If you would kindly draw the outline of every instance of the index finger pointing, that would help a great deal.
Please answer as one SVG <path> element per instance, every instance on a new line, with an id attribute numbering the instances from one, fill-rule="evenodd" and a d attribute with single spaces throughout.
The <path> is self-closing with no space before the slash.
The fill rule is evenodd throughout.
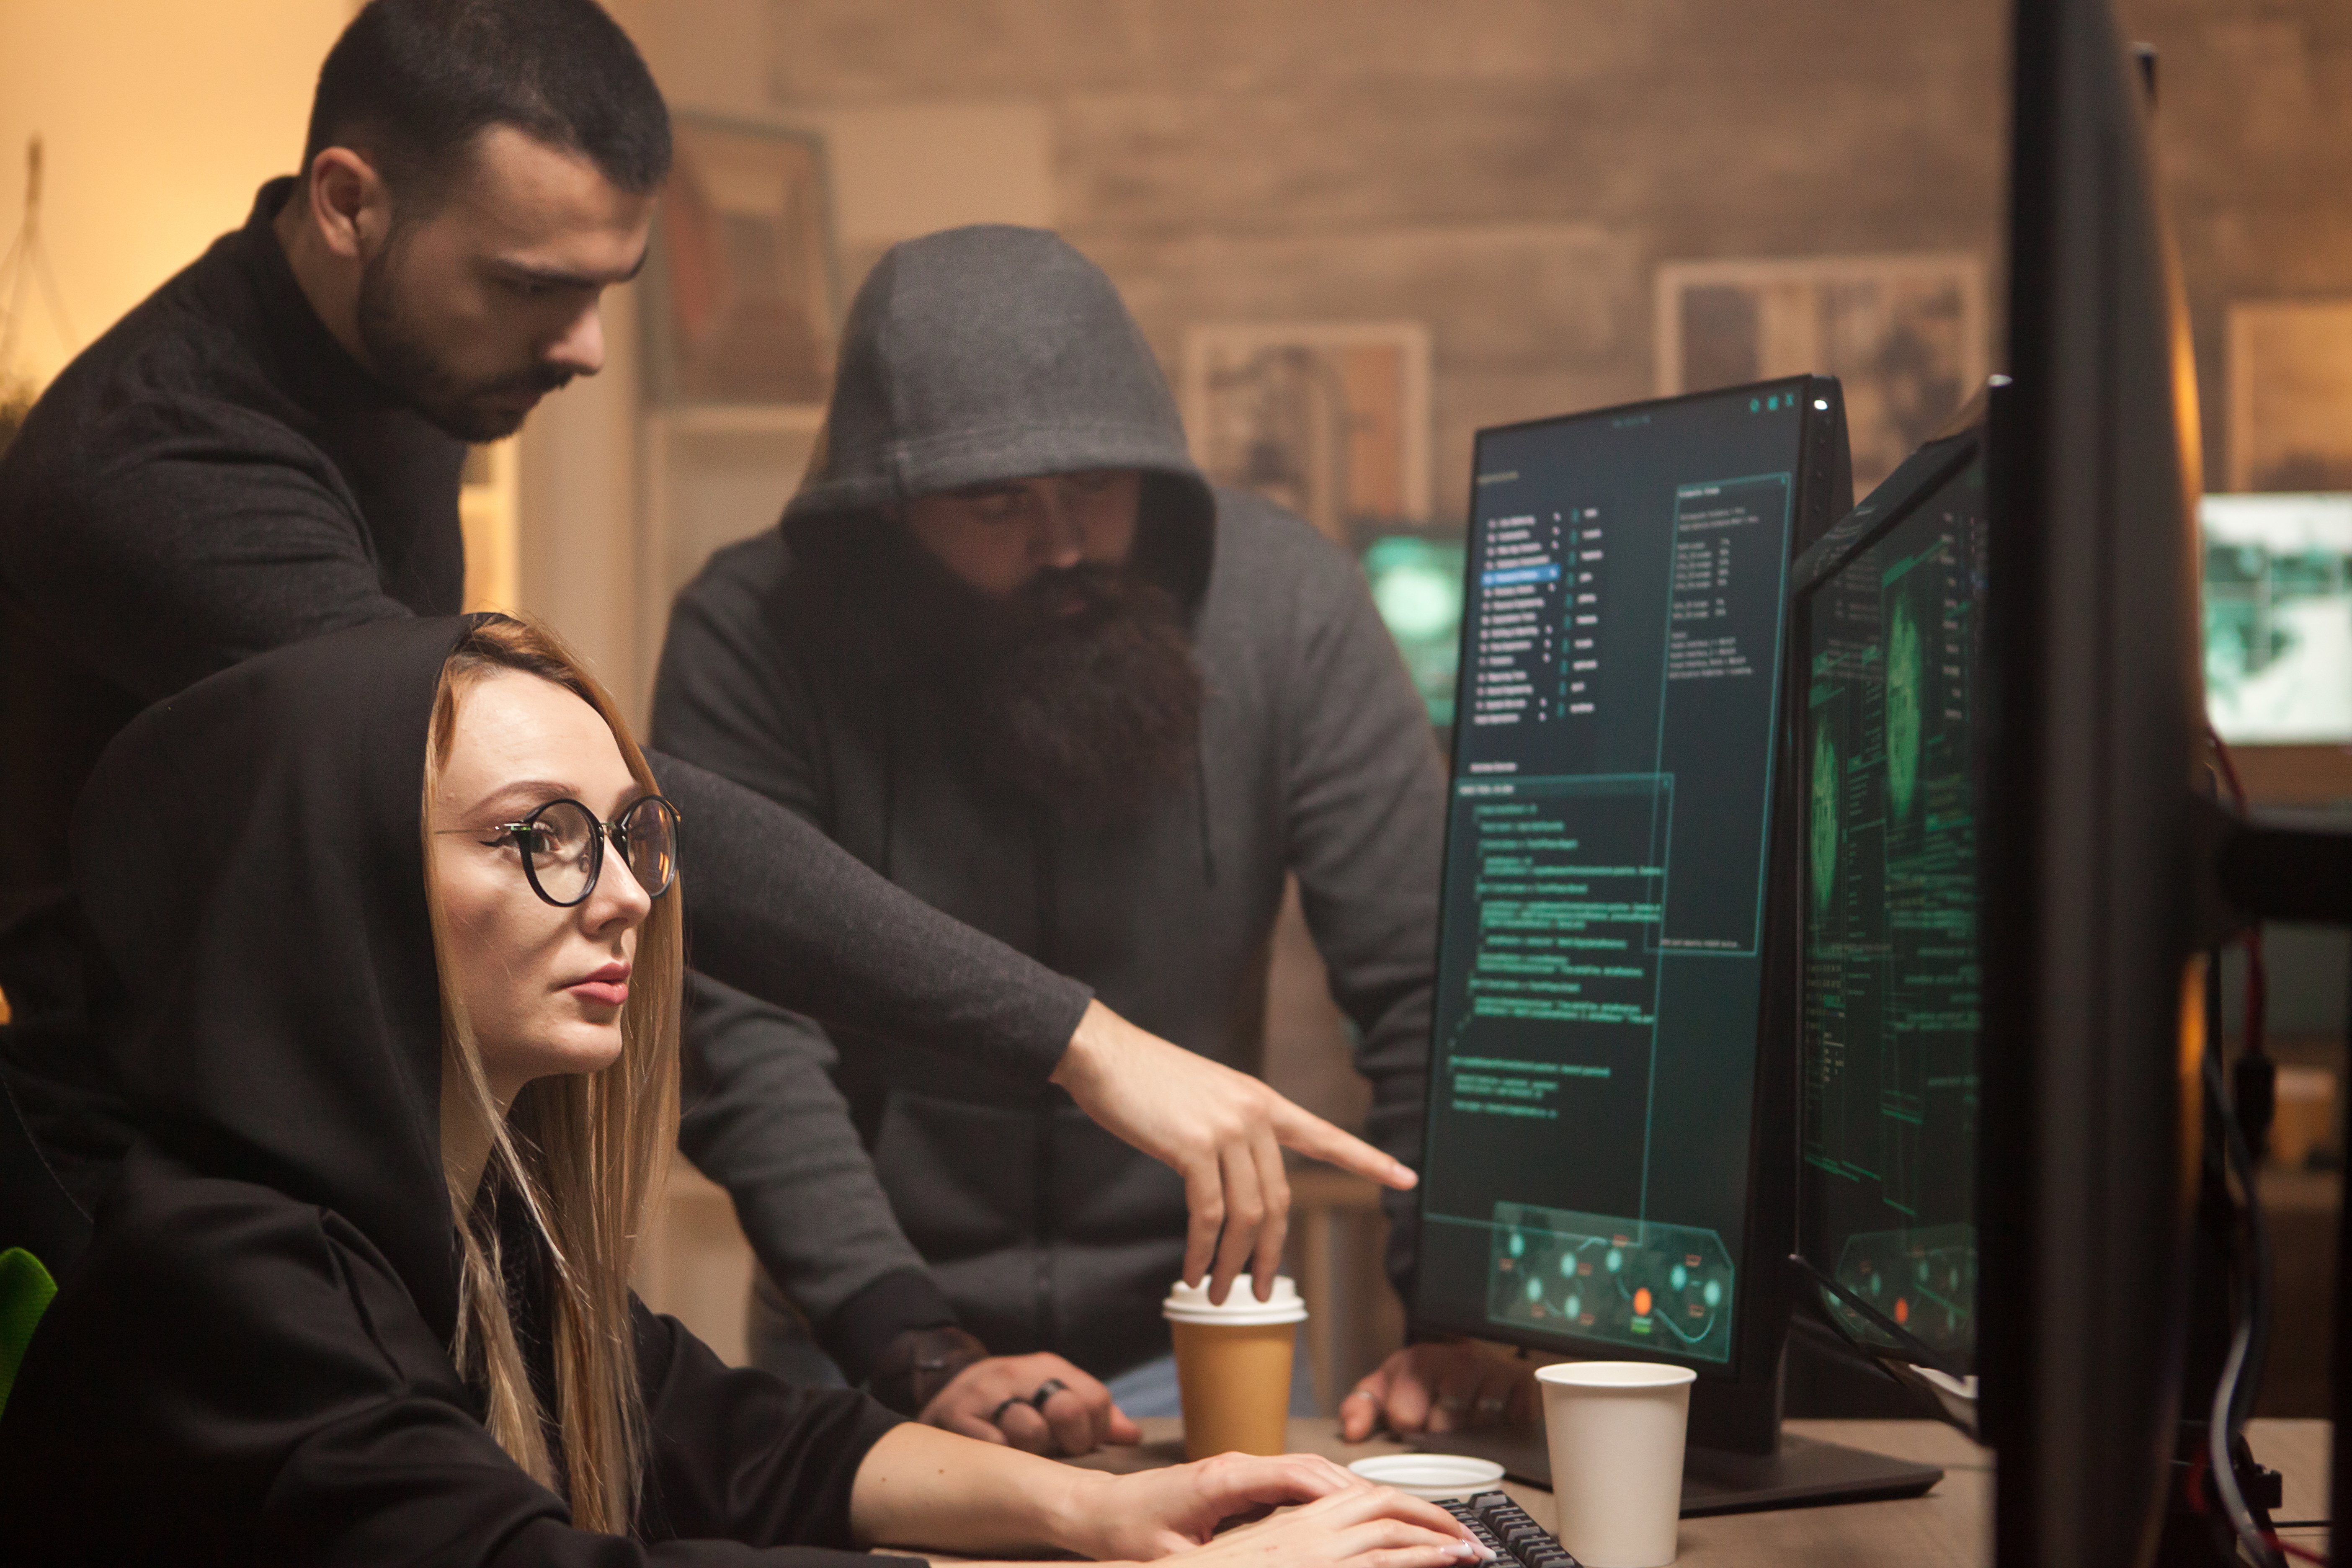
<path id="1" fill-rule="evenodd" d="M 1367 1177 L 1396 1190 L 1411 1190 L 1419 1179 L 1410 1167 L 1292 1102 L 1282 1100 L 1271 1118 L 1277 1139 L 1286 1148 Z"/>

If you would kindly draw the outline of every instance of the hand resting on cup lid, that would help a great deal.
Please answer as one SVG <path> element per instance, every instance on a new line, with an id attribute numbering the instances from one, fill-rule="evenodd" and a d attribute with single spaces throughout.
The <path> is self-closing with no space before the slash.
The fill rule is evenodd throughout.
<path id="1" fill-rule="evenodd" d="M 1162 1305 L 1174 1344 L 1188 1458 L 1196 1459 L 1228 1452 L 1270 1455 L 1285 1452 L 1293 1357 L 1297 1326 L 1307 1315 L 1292 1279 L 1277 1276 L 1265 1301 L 1257 1300 L 1253 1282 L 1247 1275 L 1237 1278 L 1223 1303 L 1212 1301 L 1207 1285 L 1175 1284 Z"/>

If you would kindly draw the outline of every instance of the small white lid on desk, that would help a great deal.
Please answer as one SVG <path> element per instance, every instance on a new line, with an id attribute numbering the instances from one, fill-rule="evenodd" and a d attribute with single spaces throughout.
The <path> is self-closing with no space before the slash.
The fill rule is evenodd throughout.
<path id="1" fill-rule="evenodd" d="M 1171 1321 L 1223 1326 L 1250 1327 L 1303 1321 L 1308 1314 L 1291 1278 L 1278 1275 L 1268 1300 L 1257 1300 L 1251 1275 L 1244 1273 L 1235 1276 L 1223 1306 L 1211 1304 L 1207 1278 L 1197 1287 L 1177 1281 L 1163 1302 L 1163 1316 Z"/>
<path id="2" fill-rule="evenodd" d="M 1464 1456 L 1417 1452 L 1375 1456 L 1355 1460 L 1349 1465 L 1349 1471 L 1374 1484 L 1387 1486 L 1414 1497 L 1431 1500 L 1463 1498 L 1500 1487 L 1506 1470 L 1496 1462 Z"/>

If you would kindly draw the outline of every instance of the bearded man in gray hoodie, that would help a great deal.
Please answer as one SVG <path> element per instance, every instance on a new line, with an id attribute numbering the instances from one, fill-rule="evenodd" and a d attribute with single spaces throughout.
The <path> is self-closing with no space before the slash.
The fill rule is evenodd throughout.
<path id="1" fill-rule="evenodd" d="M 1259 1066 L 1271 936 L 1287 874 L 1294 876 L 1372 1094 L 1367 1137 L 1401 1160 L 1417 1163 L 1433 967 L 1444 781 L 1423 709 L 1353 563 L 1293 514 L 1199 476 L 1162 374 L 1107 276 L 1053 234 L 984 225 L 899 244 L 878 262 L 851 309 L 823 446 L 778 529 L 718 552 L 675 605 L 655 700 L 656 742 L 796 810 L 879 873 L 948 913 L 1091 985 L 1109 1006 L 1171 1040 L 1245 1071 Z M 1013 1091 L 940 1050 L 882 1039 L 844 1055 L 816 1025 L 702 982 L 690 1032 L 686 1152 L 730 1191 L 767 1276 L 752 1311 L 764 1360 L 791 1363 L 779 1287 L 846 1377 L 934 1424 L 1045 1451 L 1135 1439 L 1120 1401 L 1145 1415 L 1173 1395 L 1160 1299 L 1188 1262 L 1186 1192 L 1174 1173 L 1099 1131 L 1059 1091 Z M 1402 1351 L 1348 1398 L 1343 1430 L 1450 1428 L 1525 1409 L 1525 1379 L 1465 1346 Z M 1392 1204 L 1389 1269 L 1402 1289 L 1415 1253 L 1410 1204 Z M 1274 1200 L 1243 1173 L 1232 1201 Z"/>

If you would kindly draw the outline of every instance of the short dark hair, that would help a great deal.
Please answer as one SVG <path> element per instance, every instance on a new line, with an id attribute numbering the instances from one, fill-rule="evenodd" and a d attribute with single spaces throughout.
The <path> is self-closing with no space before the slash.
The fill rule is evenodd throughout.
<path id="1" fill-rule="evenodd" d="M 493 125 L 510 125 L 548 144 L 586 157 L 616 187 L 636 194 L 653 190 L 667 174 L 672 153 L 667 110 L 647 68 L 626 34 L 593 0 L 369 0 L 325 58 L 315 93 L 303 163 L 306 172 L 327 146 L 346 146 L 369 156 L 401 205 L 432 205 L 462 168 L 474 136 Z"/>

